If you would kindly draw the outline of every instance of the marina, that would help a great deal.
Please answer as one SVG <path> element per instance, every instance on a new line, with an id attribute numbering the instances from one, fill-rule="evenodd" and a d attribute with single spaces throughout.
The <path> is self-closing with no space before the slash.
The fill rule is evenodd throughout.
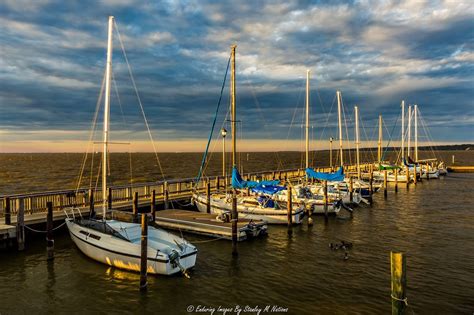
<path id="1" fill-rule="evenodd" d="M 79 4 L 23 1 L 0 4 L 1 41 L 5 54 L 0 95 L 0 314 L 32 313 L 36 314 L 81 313 L 253 315 L 274 314 L 471 314 L 474 310 L 474 218 L 471 205 L 474 197 L 474 149 L 472 121 L 471 51 L 472 7 L 462 1 L 427 4 L 414 1 L 378 3 L 227 2 L 187 1 L 144 3 L 129 0 Z"/>

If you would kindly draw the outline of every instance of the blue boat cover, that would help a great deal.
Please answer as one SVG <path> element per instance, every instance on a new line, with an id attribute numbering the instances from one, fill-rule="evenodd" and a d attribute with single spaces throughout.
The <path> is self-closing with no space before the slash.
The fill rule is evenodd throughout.
<path id="1" fill-rule="evenodd" d="M 236 167 L 234 167 L 232 171 L 232 187 L 238 189 L 251 188 L 253 192 L 266 194 L 271 195 L 283 190 L 287 188 L 282 186 L 277 186 L 280 182 L 279 180 L 263 181 L 259 182 L 255 181 L 246 181 L 242 179 Z"/>
<path id="2" fill-rule="evenodd" d="M 309 178 L 312 178 L 320 180 L 335 181 L 343 181 L 344 179 L 343 167 L 341 166 L 335 173 L 315 172 L 313 169 L 309 168 L 306 169 L 306 173 Z"/>
<path id="3" fill-rule="evenodd" d="M 258 182 L 256 181 L 246 181 L 242 179 L 236 167 L 234 165 L 232 172 L 232 187 L 238 189 L 248 188 L 252 188 L 260 186 L 274 186 L 278 185 L 280 181 L 279 180 L 265 181 Z"/>
<path id="4" fill-rule="evenodd" d="M 253 188 L 252 189 L 253 192 L 257 193 L 261 193 L 269 195 L 272 195 L 280 191 L 285 190 L 286 190 L 286 187 L 282 186 L 270 185 L 260 185 Z"/>

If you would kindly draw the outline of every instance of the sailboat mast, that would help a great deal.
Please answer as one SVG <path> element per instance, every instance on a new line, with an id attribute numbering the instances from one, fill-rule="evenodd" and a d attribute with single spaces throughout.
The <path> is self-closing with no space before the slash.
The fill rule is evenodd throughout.
<path id="1" fill-rule="evenodd" d="M 339 136 L 340 156 L 340 161 L 341 161 L 340 165 L 342 166 L 344 165 L 343 160 L 343 150 L 342 131 L 342 123 L 341 119 L 342 119 L 341 113 L 342 109 L 341 93 L 340 91 L 337 91 L 338 111 L 338 118 Z"/>
<path id="2" fill-rule="evenodd" d="M 232 143 L 232 163 L 233 167 L 237 167 L 236 162 L 237 162 L 236 155 L 237 150 L 236 143 L 236 106 L 235 87 L 236 89 L 235 82 L 235 55 L 236 45 L 232 45 L 231 48 L 231 92 L 231 121 Z"/>
<path id="3" fill-rule="evenodd" d="M 414 116 L 415 140 L 415 157 L 415 161 L 418 162 L 418 132 L 417 115 L 417 105 L 414 105 Z"/>
<path id="4" fill-rule="evenodd" d="M 356 150 L 357 170 L 357 175 L 359 180 L 361 179 L 360 160 L 359 147 L 360 143 L 359 132 L 359 115 L 358 106 L 356 106 L 354 107 L 355 113 L 355 129 L 356 127 L 355 138 Z"/>
<path id="5" fill-rule="evenodd" d="M 403 99 L 401 105 L 402 114 L 402 118 L 401 133 L 401 159 L 405 158 L 404 157 L 404 149 L 405 131 L 405 102 Z"/>
<path id="6" fill-rule="evenodd" d="M 407 156 L 410 157 L 411 155 L 411 129 L 412 111 L 412 107 L 410 104 L 408 107 L 408 127 L 407 152 Z"/>
<path id="7" fill-rule="evenodd" d="M 309 168 L 309 82 L 310 70 L 307 70 L 306 83 L 306 127 L 305 125 L 306 136 L 305 141 L 306 139 L 306 168 Z"/>
<path id="8" fill-rule="evenodd" d="M 382 155 L 382 115 L 379 115 L 379 128 L 378 145 L 378 161 L 379 165 L 381 163 Z"/>
<path id="9" fill-rule="evenodd" d="M 103 212 L 103 219 L 104 221 L 106 216 L 107 202 L 107 176 L 108 162 L 107 164 L 108 156 L 108 143 L 109 123 L 110 101 L 110 85 L 112 61 L 112 41 L 113 29 L 114 17 L 109 15 L 108 26 L 108 39 L 107 52 L 106 75 L 106 80 L 104 110 L 103 137 L 103 144 L 102 167 L 102 190 Z"/>

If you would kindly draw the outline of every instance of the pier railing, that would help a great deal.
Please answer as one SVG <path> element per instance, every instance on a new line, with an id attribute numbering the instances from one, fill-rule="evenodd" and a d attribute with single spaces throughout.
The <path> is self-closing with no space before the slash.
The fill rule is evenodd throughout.
<path id="1" fill-rule="evenodd" d="M 5 216 L 5 211 L 14 216 L 22 205 L 25 214 L 43 213 L 47 211 L 47 203 L 52 202 L 53 206 L 53 210 L 59 210 L 70 207 L 89 207 L 91 194 L 93 194 L 93 203 L 95 207 L 99 206 L 103 204 L 101 186 L 93 190 L 87 188 L 31 193 L 6 195 L 0 196 L 0 217 Z M 183 200 L 189 199 L 192 195 L 195 178 L 187 178 L 185 179 L 173 179 L 166 181 L 162 181 L 139 183 L 126 185 L 112 186 L 108 188 L 108 200 L 113 204 L 124 202 L 132 201 L 135 193 L 138 193 L 138 203 L 150 201 L 154 190 L 157 205 L 166 201 Z M 288 180 L 304 176 L 306 170 L 302 169 L 290 169 L 288 170 L 266 171 L 243 174 L 242 177 L 247 180 L 269 180 L 273 179 Z M 225 179 L 222 175 L 221 176 L 206 177 L 201 180 L 195 189 L 200 192 L 205 192 L 209 182 L 210 186 L 210 191 L 213 192 L 224 188 Z M 353 172 L 356 166 L 348 166 L 344 168 L 346 172 Z M 317 171 L 327 172 L 335 169 L 327 168 L 318 168 Z M 227 177 L 227 184 L 231 183 L 230 177 Z"/>

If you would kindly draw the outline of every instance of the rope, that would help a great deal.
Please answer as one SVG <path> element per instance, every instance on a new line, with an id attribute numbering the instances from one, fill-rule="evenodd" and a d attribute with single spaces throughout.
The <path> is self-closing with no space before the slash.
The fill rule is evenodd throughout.
<path id="1" fill-rule="evenodd" d="M 391 298 L 397 301 L 403 302 L 407 307 L 408 305 L 408 300 L 406 296 L 404 299 L 400 299 L 392 295 L 391 294 Z"/>
<path id="2" fill-rule="evenodd" d="M 138 91 L 128 59 L 125 50 L 120 34 L 118 27 L 114 19 L 115 28 L 117 32 L 123 55 L 127 65 L 128 70 L 132 83 L 141 111 L 148 133 L 153 149 L 163 180 L 166 180 L 164 174 L 161 164 L 152 135 L 150 129 L 144 110 Z"/>
<path id="3" fill-rule="evenodd" d="M 389 140 L 385 149 L 383 152 L 381 159 L 383 161 L 387 152 L 389 147 L 392 140 L 392 136 L 396 126 L 398 122 L 398 116 L 400 115 L 397 115 L 397 117 L 392 129 L 391 133 L 389 135 Z M 401 109 L 400 110 L 401 112 Z M 386 124 L 385 125 L 386 127 Z"/>
<path id="4" fill-rule="evenodd" d="M 119 94 L 115 78 L 112 70 L 111 74 L 115 92 L 116 94 L 123 122 L 125 127 L 127 126 L 127 122 L 125 117 L 121 100 Z M 132 160 L 131 145 L 128 146 L 129 150 L 129 157 L 130 177 L 130 183 L 132 186 L 133 182 L 133 177 Z M 128 140 L 129 144 L 131 142 L 131 138 L 129 135 Z"/>
<path id="5" fill-rule="evenodd" d="M 26 225 L 23 227 L 33 232 L 40 233 L 46 233 L 49 231 L 42 231 L 34 229 Z M 67 223 L 65 222 L 63 222 L 63 223 L 56 227 L 51 230 L 54 231 L 60 228 Z"/>
<path id="6" fill-rule="evenodd" d="M 221 237 L 217 238 L 208 240 L 197 241 L 195 240 L 189 241 L 189 240 L 187 241 L 193 244 L 207 243 L 223 239 L 226 237 Z"/>
<path id="7" fill-rule="evenodd" d="M 210 133 L 206 147 L 206 149 L 202 159 L 200 169 L 197 177 L 195 182 L 196 184 L 200 181 L 202 174 L 204 165 L 205 165 L 208 152 L 213 133 L 217 118 L 219 109 L 221 102 L 227 76 L 230 64 L 230 59 L 231 61 L 230 55 L 229 57 L 225 74 L 223 82 L 221 88 L 221 90 L 219 98 L 215 112 L 215 114 Z M 232 119 L 234 119 L 233 116 Z"/>
<path id="8" fill-rule="evenodd" d="M 84 154 L 83 160 L 80 172 L 78 175 L 78 179 L 76 189 L 76 195 L 78 191 L 81 184 L 83 175 L 88 154 L 91 143 L 92 143 L 92 147 L 93 145 L 92 140 L 94 136 L 95 132 L 95 129 L 97 121 L 100 104 L 103 94 L 105 83 L 105 70 L 104 73 L 101 86 L 101 87 L 96 106 L 95 112 L 92 121 L 92 125 L 89 136 L 88 144 L 86 150 Z"/>

